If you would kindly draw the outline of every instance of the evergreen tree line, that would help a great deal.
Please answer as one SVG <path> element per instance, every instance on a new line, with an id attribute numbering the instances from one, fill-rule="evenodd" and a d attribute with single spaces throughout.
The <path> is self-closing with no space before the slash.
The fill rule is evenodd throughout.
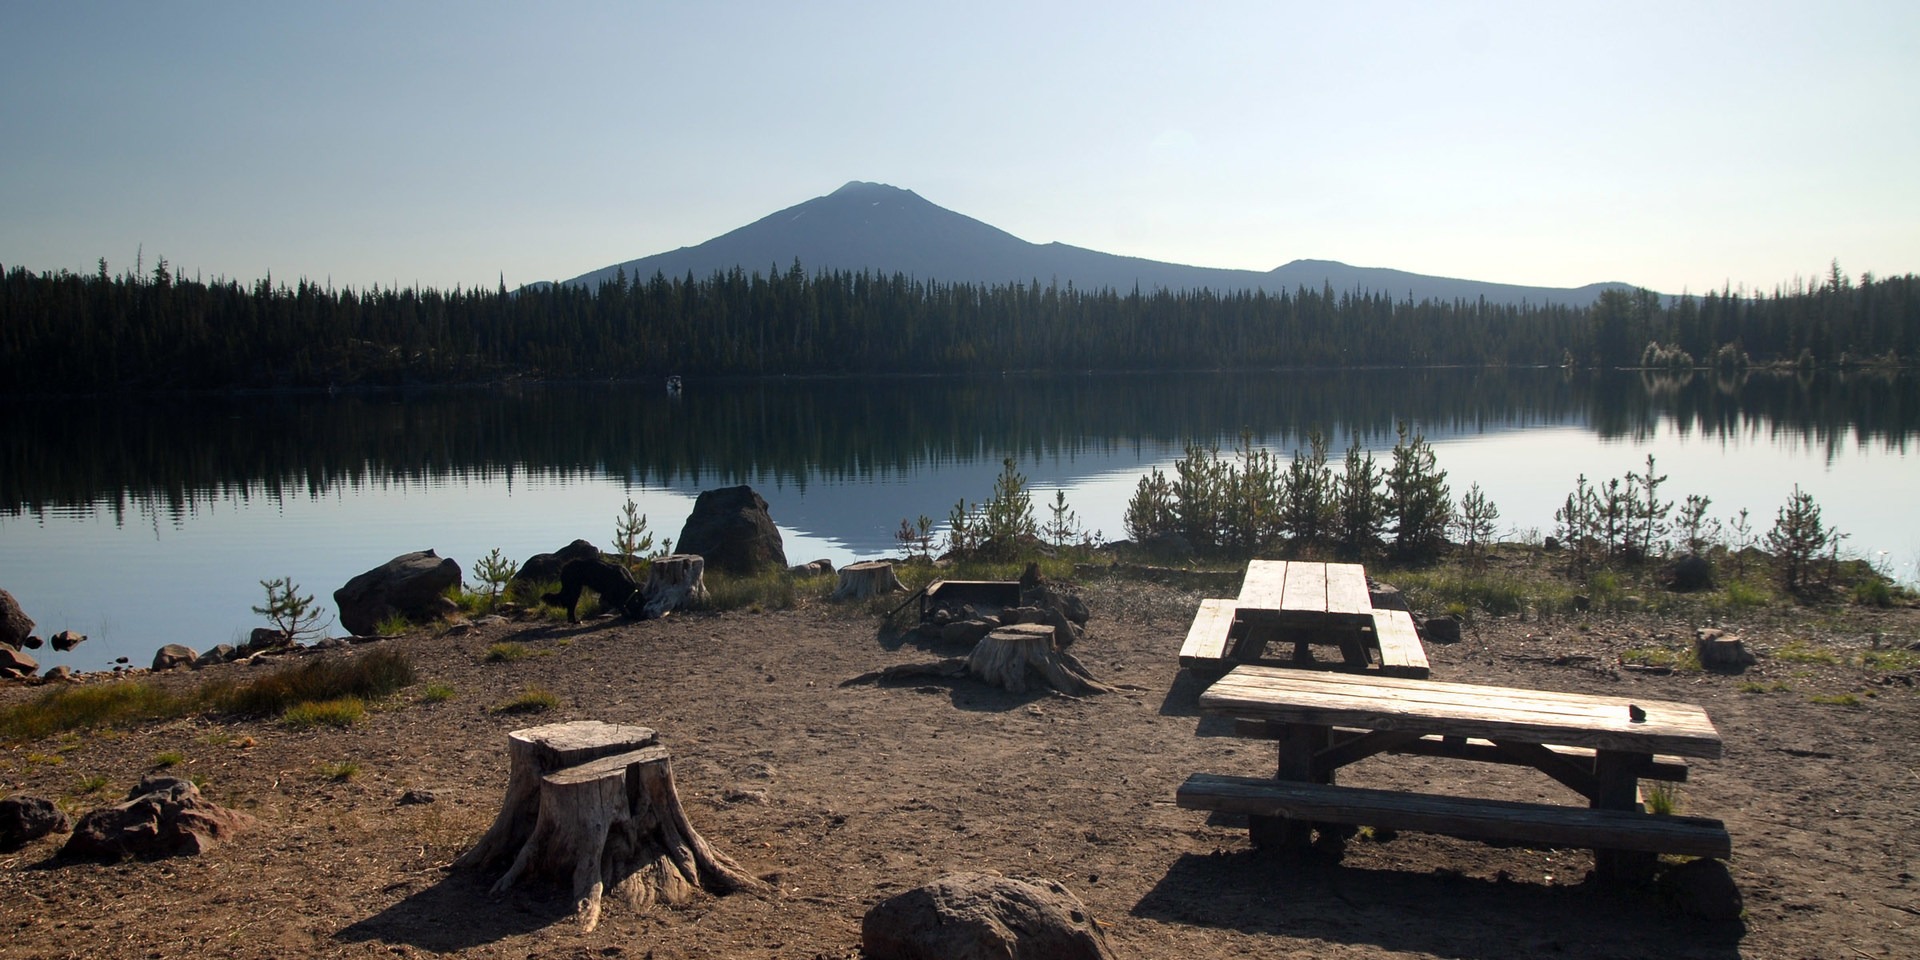
<path id="1" fill-rule="evenodd" d="M 0 392 L 35 393 L 471 383 L 518 379 L 595 379 L 664 376 L 851 375 L 982 372 L 1465 365 L 1682 366 L 1691 364 L 1911 362 L 1920 348 L 1920 282 L 1913 274 L 1854 282 L 1835 266 L 1825 280 L 1754 298 L 1727 291 L 1670 299 L 1645 291 L 1604 293 L 1591 307 L 1396 299 L 1387 294 L 1298 288 L 1291 293 L 1086 289 L 1037 282 L 985 286 L 845 271 L 744 271 L 633 281 L 621 275 L 595 289 L 557 284 L 508 289 L 335 288 L 321 284 L 185 280 L 162 262 L 149 273 L 111 275 L 103 259 L 96 274 L 0 272 Z"/>

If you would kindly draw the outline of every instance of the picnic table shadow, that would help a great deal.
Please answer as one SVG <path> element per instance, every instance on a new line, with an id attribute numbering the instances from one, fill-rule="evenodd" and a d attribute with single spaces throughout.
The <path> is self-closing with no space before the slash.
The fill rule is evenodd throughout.
<path id="1" fill-rule="evenodd" d="M 335 932 L 335 942 L 401 944 L 441 954 L 465 950 L 543 929 L 573 918 L 573 903 L 563 893 L 529 888 L 500 898 L 489 894 L 499 870 L 449 869 L 436 881 L 382 910 Z"/>
<path id="2" fill-rule="evenodd" d="M 1704 921 L 1681 916 L 1655 891 L 1587 882 L 1562 886 L 1475 878 L 1446 870 L 1424 871 L 1349 866 L 1319 851 L 1276 855 L 1244 850 L 1180 855 L 1164 876 L 1129 912 L 1153 920 L 1306 940 L 1372 945 L 1389 951 L 1441 956 L 1537 960 L 1542 955 L 1738 958 L 1747 927 L 1740 921 Z"/>

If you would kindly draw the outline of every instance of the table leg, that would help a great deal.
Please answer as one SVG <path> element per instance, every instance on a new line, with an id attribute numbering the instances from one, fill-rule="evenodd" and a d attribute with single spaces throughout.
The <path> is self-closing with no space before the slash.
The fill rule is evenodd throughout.
<path id="1" fill-rule="evenodd" d="M 1594 768 L 1596 787 L 1590 806 L 1595 809 L 1639 810 L 1638 777 L 1652 762 L 1651 754 L 1609 750 L 1598 750 L 1595 757 Z M 1657 868 L 1657 855 L 1651 852 L 1607 850 L 1595 850 L 1596 876 L 1605 881 L 1643 883 L 1651 880 Z"/>
<path id="2" fill-rule="evenodd" d="M 1278 756 L 1277 779 L 1331 784 L 1334 778 L 1331 771 L 1316 776 L 1314 760 L 1316 754 L 1330 745 L 1331 729 L 1324 726 L 1301 724 L 1279 724 L 1275 732 Z M 1305 848 L 1311 844 L 1314 824 L 1282 817 L 1249 816 L 1250 839 L 1256 848 L 1280 850 Z"/>

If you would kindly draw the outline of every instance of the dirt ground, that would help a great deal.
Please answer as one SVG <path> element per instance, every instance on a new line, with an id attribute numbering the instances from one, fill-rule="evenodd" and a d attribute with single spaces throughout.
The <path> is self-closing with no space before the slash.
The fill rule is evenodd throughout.
<path id="1" fill-rule="evenodd" d="M 185 755 L 175 771 L 204 780 L 207 797 L 257 816 L 255 831 L 200 857 L 104 864 L 56 862 L 59 835 L 0 856 L 0 957 L 342 957 L 458 954 L 479 957 L 858 957 L 861 916 L 878 900 L 952 871 L 987 871 L 1060 880 L 1091 908 L 1119 957 L 1911 957 L 1920 955 L 1920 854 L 1914 798 L 1920 795 L 1920 703 L 1913 669 L 1861 667 L 1861 650 L 1914 643 L 1920 610 L 1793 612 L 1731 624 L 1763 658 L 1741 676 L 1623 670 L 1620 655 L 1635 648 L 1685 645 L 1694 625 L 1646 618 L 1477 621 L 1454 646 L 1430 646 L 1435 678 L 1690 701 L 1704 705 L 1726 740 L 1724 759 L 1695 762 L 1681 812 L 1724 819 L 1734 841 L 1730 870 L 1746 900 L 1743 920 L 1711 923 L 1684 917 L 1658 888 L 1622 889 L 1588 882 L 1591 853 L 1503 848 L 1418 834 L 1348 844 L 1343 857 L 1254 855 L 1241 822 L 1175 807 L 1174 789 L 1190 773 L 1270 774 L 1272 746 L 1239 738 L 1194 708 L 1201 684 L 1178 669 L 1174 657 L 1200 598 L 1232 591 L 1092 577 L 1076 585 L 1095 614 L 1077 656 L 1120 692 L 1081 699 L 1002 693 L 969 681 L 839 686 L 866 670 L 966 652 L 885 634 L 867 611 L 819 604 L 788 612 L 675 615 L 663 621 L 517 622 L 383 641 L 412 651 L 421 679 L 353 729 L 292 733 L 271 723 L 192 719 L 17 745 L 0 752 L 0 786 L 86 807 L 115 800 L 168 750 Z M 733 895 L 639 914 L 610 902 L 597 932 L 581 935 L 558 886 L 489 898 L 493 877 L 448 867 L 492 822 L 506 781 L 508 730 L 572 718 L 650 725 L 670 749 L 689 818 L 711 843 L 778 888 L 775 896 Z M 1530 769 L 1408 757 L 1373 757 L 1342 772 L 1342 783 L 1571 803 L 1578 798 Z M 553 691 L 561 706 L 535 717 L 492 714 L 488 708 L 532 686 Z M 513 663 L 484 662 L 490 643 L 524 642 L 536 655 Z M 431 792 L 432 803 L 400 804 L 407 790 Z M 452 688 L 444 702 L 424 696 L 429 683 Z M 359 765 L 351 779 L 329 778 L 344 763 Z M 90 777 L 107 785 L 79 797 Z"/>

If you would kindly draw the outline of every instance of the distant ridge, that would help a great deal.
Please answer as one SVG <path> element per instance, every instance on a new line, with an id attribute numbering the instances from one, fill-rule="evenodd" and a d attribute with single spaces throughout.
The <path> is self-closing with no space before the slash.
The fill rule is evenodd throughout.
<path id="1" fill-rule="evenodd" d="M 1296 260 L 1266 272 L 1190 266 L 1110 254 L 1056 242 L 1037 245 L 978 220 L 935 205 L 911 191 L 879 183 L 852 181 L 830 194 L 792 206 L 700 244 L 603 267 L 563 282 L 596 286 L 623 271 L 631 279 L 692 274 L 699 279 L 738 267 L 750 273 L 788 270 L 797 258 L 808 274 L 821 270 L 871 271 L 884 275 L 904 273 L 923 280 L 1000 284 L 1040 282 L 1083 289 L 1187 289 L 1292 291 L 1300 287 L 1381 293 L 1399 299 L 1474 300 L 1483 297 L 1491 302 L 1586 306 L 1606 289 L 1632 289 L 1615 281 L 1572 288 L 1535 287 L 1428 276 L 1398 270 L 1352 266 L 1329 260 Z"/>

